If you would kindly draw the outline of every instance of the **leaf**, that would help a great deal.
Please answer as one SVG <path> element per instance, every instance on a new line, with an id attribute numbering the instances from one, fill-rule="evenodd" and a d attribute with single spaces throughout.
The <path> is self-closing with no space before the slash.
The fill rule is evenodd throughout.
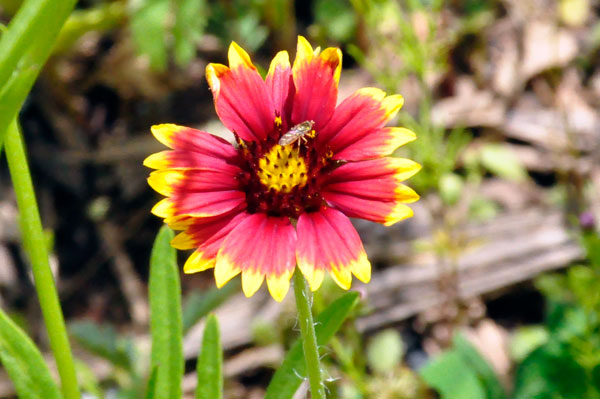
<path id="1" fill-rule="evenodd" d="M 481 355 L 474 346 L 461 335 L 463 334 L 456 334 L 453 341 L 454 348 L 455 348 L 469 368 L 473 370 L 482 384 L 486 394 L 486 398 L 491 399 L 502 399 L 506 397 L 506 393 L 494 371 L 485 359 Z"/>
<path id="2" fill-rule="evenodd" d="M 193 292 L 187 297 L 183 306 L 183 328 L 184 334 L 192 327 L 201 319 L 228 299 L 233 293 L 238 292 L 240 286 L 239 279 L 230 282 L 220 289 L 214 288 L 202 293 L 198 292 Z"/>
<path id="3" fill-rule="evenodd" d="M 499 144 L 487 144 L 482 147 L 480 156 L 482 165 L 491 172 L 499 177 L 515 181 L 522 181 L 527 177 L 527 172 L 513 152 L 512 152 L 507 148 Z"/>
<path id="4" fill-rule="evenodd" d="M 598 364 L 592 369 L 591 376 L 592 385 L 594 386 L 596 390 L 600 391 L 600 364 Z"/>
<path id="5" fill-rule="evenodd" d="M 53 379 L 47 366 L 41 354 L 37 348 L 25 333 L 0 309 L 0 359 L 4 368 L 12 381 L 19 398 L 24 399 L 61 399 L 62 397 L 58 387 Z"/>
<path id="6" fill-rule="evenodd" d="M 153 367 L 149 378 L 148 377 L 148 381 L 146 389 L 146 394 L 145 398 L 148 399 L 154 399 L 156 396 L 156 383 L 158 372 L 158 367 Z"/>
<path id="7" fill-rule="evenodd" d="M 517 362 L 523 361 L 531 352 L 547 342 L 549 338 L 549 333 L 546 327 L 539 325 L 534 325 L 530 326 L 523 326 L 516 329 L 512 335 L 509 348 L 511 359 Z"/>
<path id="8" fill-rule="evenodd" d="M 566 303 L 549 301 L 547 305 L 547 317 L 546 324 L 551 336 L 557 341 L 567 342 L 576 337 L 580 337 L 585 335 L 588 327 L 588 317 L 586 312 L 582 307 L 576 306 Z"/>
<path id="9" fill-rule="evenodd" d="M 486 394 L 483 385 L 478 379 L 476 373 L 469 366 L 457 350 L 452 349 L 438 356 L 426 365 L 420 371 L 421 375 L 427 384 L 439 392 L 441 399 L 457 399 L 461 398 L 476 399 L 486 399 Z"/>
<path id="10" fill-rule="evenodd" d="M 222 399 L 223 395 L 223 376 L 222 371 L 223 355 L 221 345 L 218 321 L 215 315 L 211 314 L 207 319 L 203 339 L 201 351 L 199 355 L 197 366 L 197 376 L 198 382 L 195 395 L 196 399 Z"/>
<path id="11" fill-rule="evenodd" d="M 196 46 L 202 35 L 206 26 L 208 18 L 208 5 L 206 0 L 175 0 L 176 12 L 176 21 L 173 29 L 173 33 L 175 41 L 174 46 L 174 51 L 175 59 L 178 65 L 184 66 L 193 59 L 196 53 Z"/>
<path id="12" fill-rule="evenodd" d="M 140 5 L 134 12 L 132 16 L 130 25 L 135 43 L 136 43 L 139 53 L 146 55 L 149 59 L 151 69 L 161 72 L 167 69 L 167 49 L 166 45 L 167 33 L 167 17 L 169 12 L 170 0 L 145 0 L 137 3 Z"/>
<path id="13" fill-rule="evenodd" d="M 473 399 L 506 399 L 506 394 L 496 375 L 487 362 L 472 345 L 461 334 L 456 334 L 453 341 L 453 348 L 434 359 L 420 370 L 422 377 L 432 387 L 439 391 L 442 399 L 468 398 Z"/>
<path id="14" fill-rule="evenodd" d="M 87 350 L 109 361 L 114 365 L 128 370 L 132 370 L 132 357 L 133 345 L 130 340 L 120 337 L 118 335 L 112 326 L 108 325 L 100 325 L 87 321 L 70 322 L 69 329 L 70 334 Z"/>
<path id="15" fill-rule="evenodd" d="M 78 380 L 81 390 L 85 392 L 93 398 L 103 398 L 104 394 L 101 388 L 97 377 L 94 373 L 90 366 L 83 362 L 75 360 L 75 364 Z"/>
<path id="16" fill-rule="evenodd" d="M 171 247 L 170 242 L 174 236 L 173 232 L 167 226 L 163 226 L 157 236 L 152 250 L 150 263 L 149 293 L 151 316 L 151 335 L 152 339 L 151 362 L 151 368 L 157 367 L 156 392 L 156 398 L 181 398 L 181 384 L 184 367 L 184 362 L 182 344 L 182 334 L 181 291 L 175 249 Z"/>
<path id="17" fill-rule="evenodd" d="M 588 384 L 586 372 L 575 360 L 569 350 L 567 345 L 551 341 L 532 352 L 519 366 L 515 375 L 515 386 L 513 399 L 552 399 L 556 398 L 567 399 L 584 399 Z"/>
<path id="18" fill-rule="evenodd" d="M 300 377 L 306 374 L 301 340 L 297 340 L 292 346 L 284 359 L 282 364 L 275 373 L 266 391 L 265 399 L 291 399 L 304 379 Z M 356 292 L 351 292 L 346 294 L 334 302 L 327 308 L 316 318 L 315 327 L 318 345 L 321 346 L 326 345 L 337 331 L 359 301 L 359 294 Z"/>
<path id="19" fill-rule="evenodd" d="M 380 374 L 384 374 L 390 372 L 397 367 L 400 363 L 404 354 L 404 345 L 400 334 L 394 329 L 387 329 L 375 335 L 370 341 L 367 348 L 367 356 L 369 367 Z"/>
<path id="20" fill-rule="evenodd" d="M 463 179 L 458 175 L 454 173 L 444 173 L 440 178 L 438 185 L 438 189 L 441 197 L 445 204 L 454 205 L 460 198 L 463 192 L 464 184 Z"/>

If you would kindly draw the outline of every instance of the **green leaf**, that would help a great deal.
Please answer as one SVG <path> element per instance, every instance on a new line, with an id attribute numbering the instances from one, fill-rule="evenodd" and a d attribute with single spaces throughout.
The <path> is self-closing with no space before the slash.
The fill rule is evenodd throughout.
<path id="1" fill-rule="evenodd" d="M 40 71 L 39 67 L 32 66 L 16 71 L 0 92 L 0 148 L 4 143 L 6 127 L 18 114 L 19 110 L 22 106 L 29 91 Z"/>
<path id="2" fill-rule="evenodd" d="M 100 325 L 87 321 L 77 321 L 69 324 L 69 331 L 75 340 L 86 349 L 95 354 L 109 361 L 114 365 L 128 370 L 132 370 L 133 343 L 129 340 L 118 336 L 114 328 L 109 325 Z"/>
<path id="3" fill-rule="evenodd" d="M 482 384 L 477 378 L 475 373 L 468 365 L 456 350 L 450 350 L 433 359 L 432 361 L 422 368 L 420 372 L 425 382 L 440 393 L 442 399 L 456 399 L 460 398 L 479 399 L 486 399 L 485 391 Z"/>
<path id="4" fill-rule="evenodd" d="M 356 16 L 349 1 L 342 0 L 317 0 L 314 4 L 314 12 L 316 27 L 323 30 L 326 34 L 328 38 L 332 38 L 335 42 L 346 42 L 352 40 L 356 26 Z"/>
<path id="5" fill-rule="evenodd" d="M 291 399 L 304 379 L 300 376 L 306 375 L 306 371 L 301 341 L 297 340 L 292 346 L 285 358 L 282 364 L 275 373 L 266 391 L 265 399 Z M 334 302 L 327 308 L 316 318 L 315 327 L 318 345 L 321 346 L 326 345 L 337 331 L 359 301 L 359 294 L 355 292 L 351 292 L 346 294 Z"/>
<path id="6" fill-rule="evenodd" d="M 4 368 L 7 372 L 13 383 L 19 398 L 24 399 L 61 399 L 62 397 L 58 387 L 52 378 L 49 370 L 40 352 L 26 334 L 0 309 L 0 359 Z"/>
<path id="7" fill-rule="evenodd" d="M 215 288 L 211 289 L 206 292 L 193 292 L 187 296 L 183 306 L 183 329 L 184 333 L 194 326 L 197 322 L 224 302 L 233 294 L 239 291 L 240 284 L 239 279 L 230 282 L 220 289 Z"/>
<path id="8" fill-rule="evenodd" d="M 487 144 L 482 147 L 480 156 L 482 165 L 491 172 L 499 177 L 515 181 L 522 181 L 526 178 L 527 174 L 519 159 L 507 148 L 499 144 Z"/>
<path id="9" fill-rule="evenodd" d="M 75 5 L 76 0 L 66 0 L 58 2 L 50 0 L 30 0 L 24 2 L 18 12 L 10 22 L 7 30 L 2 34 L 0 42 L 0 87 L 5 88 L 10 87 L 4 94 L 11 100 L 7 103 L 0 102 L 0 143 L 4 141 L 8 126 L 16 116 L 40 71 L 50 54 L 59 31 Z M 23 72 L 27 73 L 27 77 L 18 76 Z"/>
<path id="10" fill-rule="evenodd" d="M 211 314 L 207 318 L 202 345 L 197 364 L 197 376 L 198 382 L 195 395 L 196 399 L 222 399 L 223 395 L 223 376 L 222 371 L 223 355 L 221 345 L 218 321 L 215 315 Z"/>
<path id="11" fill-rule="evenodd" d="M 482 384 L 486 394 L 486 398 L 491 399 L 502 399 L 506 397 L 506 393 L 494 371 L 485 359 L 480 354 L 475 347 L 460 334 L 456 334 L 453 341 L 454 347 L 463 359 L 466 364 L 473 370 Z"/>
<path id="12" fill-rule="evenodd" d="M 590 267 L 581 265 L 570 266 L 567 272 L 567 280 L 570 290 L 576 298 L 578 304 L 582 305 L 587 311 L 594 311 L 594 309 L 598 308 L 598 303 L 600 300 L 600 295 L 598 290 L 598 286 L 600 282 L 600 277 L 595 270 Z"/>
<path id="13" fill-rule="evenodd" d="M 158 372 L 158 367 L 153 367 L 149 378 L 148 377 L 148 381 L 146 389 L 146 394 L 145 398 L 148 399 L 154 399 L 156 396 L 156 383 Z"/>
<path id="14" fill-rule="evenodd" d="M 586 372 L 575 360 L 566 345 L 551 341 L 532 352 L 519 366 L 516 372 L 513 399 L 552 399 L 556 398 L 567 399 L 584 399 L 588 384 Z"/>
<path id="15" fill-rule="evenodd" d="M 493 370 L 474 347 L 458 333 L 454 338 L 452 349 L 435 358 L 419 371 L 424 380 L 441 394 L 442 399 L 468 398 L 473 399 L 503 399 L 507 397 L 503 388 Z"/>
<path id="16" fill-rule="evenodd" d="M 596 390 L 600 392 L 600 364 L 598 364 L 592 369 L 591 376 L 592 385 L 594 386 Z"/>
<path id="17" fill-rule="evenodd" d="M 87 393 L 93 398 L 103 398 L 104 394 L 97 377 L 91 367 L 85 363 L 80 361 L 76 361 L 75 365 L 79 383 L 81 390 Z"/>
<path id="18" fill-rule="evenodd" d="M 441 197 L 445 204 L 454 205 L 460 198 L 463 192 L 464 184 L 463 179 L 458 175 L 454 173 L 444 173 L 440 178 L 438 185 L 438 189 Z"/>
<path id="19" fill-rule="evenodd" d="M 153 70 L 161 72 L 166 70 L 167 64 L 167 49 L 166 45 L 167 33 L 167 22 L 170 4 L 170 0 L 147 0 L 139 2 L 139 6 L 133 13 L 130 24 L 134 40 L 137 46 L 139 53 L 146 55 L 149 59 L 150 66 Z"/>
<path id="20" fill-rule="evenodd" d="M 387 329 L 375 335 L 370 341 L 367 348 L 367 356 L 369 367 L 380 374 L 385 374 L 395 369 L 400 363 L 404 354 L 404 345 L 400 335 L 397 330 L 391 329 Z"/>
<path id="21" fill-rule="evenodd" d="M 517 362 L 523 361 L 529 354 L 549 340 L 549 332 L 545 326 L 537 325 L 530 326 L 526 326 L 518 327 L 512 335 L 509 346 L 509 350 L 511 359 Z"/>
<path id="22" fill-rule="evenodd" d="M 585 336 L 588 326 L 588 316 L 586 311 L 581 307 L 572 305 L 567 303 L 555 302 L 549 301 L 547 305 L 548 309 L 546 310 L 547 316 L 546 324 L 552 338 L 557 341 L 565 342 L 569 341 L 575 337 Z"/>
<path id="23" fill-rule="evenodd" d="M 175 41 L 174 46 L 174 51 L 175 59 L 178 65 L 184 66 L 193 59 L 196 53 L 196 47 L 203 33 L 207 23 L 208 17 L 208 5 L 206 0 L 175 0 L 176 12 L 176 21 L 173 29 L 173 33 Z"/>
<path id="24" fill-rule="evenodd" d="M 152 339 L 151 362 L 151 368 L 157 367 L 156 398 L 181 398 L 181 384 L 184 367 L 184 362 L 182 344 L 182 335 L 181 290 L 175 249 L 171 247 L 170 242 L 174 236 L 173 232 L 167 226 L 163 226 L 157 236 L 152 250 L 150 263 L 149 293 L 151 316 L 151 335 Z"/>

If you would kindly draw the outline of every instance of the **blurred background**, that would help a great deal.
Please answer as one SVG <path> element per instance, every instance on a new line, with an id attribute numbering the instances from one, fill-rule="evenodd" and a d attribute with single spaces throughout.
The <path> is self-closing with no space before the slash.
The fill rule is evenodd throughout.
<path id="1" fill-rule="evenodd" d="M 600 249 L 596 221 L 600 213 L 600 9 L 598 0 L 315 0 L 294 2 L 281 0 L 83 0 L 65 25 L 53 54 L 20 115 L 60 295 L 75 348 L 80 377 L 89 398 L 142 398 L 149 350 L 147 284 L 150 249 L 161 221 L 149 213 L 159 196 L 147 186 L 143 158 L 164 148 L 148 132 L 153 123 L 176 123 L 227 136 L 215 112 L 203 72 L 208 62 L 226 62 L 227 46 L 233 39 L 248 51 L 263 76 L 275 52 L 286 48 L 293 56 L 298 33 L 306 36 L 313 45 L 341 47 L 344 56 L 339 99 L 366 85 L 403 95 L 406 103 L 395 124 L 413 129 L 419 138 L 397 152 L 421 163 L 424 169 L 408 183 L 423 196 L 414 206 L 415 217 L 390 228 L 354 220 L 375 270 L 371 284 L 352 284 L 363 295 L 361 305 L 325 350 L 324 365 L 331 397 L 346 399 L 467 399 L 600 398 Z M 266 385 L 297 333 L 292 295 L 279 305 L 263 289 L 251 299 L 243 298 L 237 280 L 217 292 L 211 272 L 183 276 L 186 371 L 183 390 L 191 397 L 195 384 L 194 367 L 206 312 L 215 311 L 220 321 L 225 352 L 226 398 L 263 398 Z M 16 205 L 4 157 L 0 153 L 0 304 L 46 350 L 47 342 L 27 262 L 21 246 Z M 328 280 L 314 298 L 317 313 L 342 293 Z M 0 20 L 6 24 L 20 6 L 20 0 L 0 0 Z M 0 367 L 0 398 L 15 397 L 12 385 Z M 306 398 L 306 386 L 296 396 Z"/>

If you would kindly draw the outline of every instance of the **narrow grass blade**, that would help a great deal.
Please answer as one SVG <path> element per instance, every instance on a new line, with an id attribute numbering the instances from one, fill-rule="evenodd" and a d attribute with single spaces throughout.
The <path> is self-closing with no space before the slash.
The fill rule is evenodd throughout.
<path id="1" fill-rule="evenodd" d="M 291 399 L 299 387 L 303 380 L 302 376 L 306 375 L 306 369 L 303 356 L 302 343 L 296 340 L 287 354 L 282 364 L 274 375 L 267 389 L 265 399 Z M 334 335 L 359 301 L 359 294 L 355 292 L 351 292 L 346 294 L 334 302 L 316 318 L 315 327 L 318 345 L 321 346 L 326 344 Z"/>
<path id="2" fill-rule="evenodd" d="M 154 367 L 151 372 L 147 385 L 145 398 L 148 399 L 155 399 L 156 397 L 156 383 L 158 372 L 158 368 Z"/>
<path id="3" fill-rule="evenodd" d="M 7 372 L 13 383 L 19 398 L 24 399 L 61 399 L 62 396 L 58 387 L 52 378 L 49 370 L 40 352 L 26 334 L 0 309 L 0 358 L 2 365 Z"/>
<path id="4" fill-rule="evenodd" d="M 196 399 L 222 399 L 223 395 L 223 377 L 222 368 L 223 356 L 220 339 L 218 321 L 215 315 L 212 314 L 208 316 L 204 332 L 202 346 L 197 365 L 197 376 L 198 382 L 195 395 Z"/>
<path id="5" fill-rule="evenodd" d="M 182 377 L 184 369 L 184 362 L 182 344 L 181 290 L 175 250 L 171 247 L 170 242 L 174 236 L 173 231 L 164 225 L 157 235 L 151 255 L 150 268 L 149 294 L 151 314 L 151 335 L 152 339 L 151 368 L 157 367 L 157 374 L 155 392 L 156 398 L 180 398 Z"/>
<path id="6" fill-rule="evenodd" d="M 0 39 L 0 88 L 11 87 L 3 94 L 12 99 L 10 104 L 2 109 L 0 113 L 0 143 L 4 140 L 8 126 L 16 116 L 42 67 L 50 55 L 59 32 L 75 5 L 76 0 L 64 0 L 60 1 L 48 0 L 25 0 L 19 10 Z M 24 71 L 28 74 L 24 79 L 19 76 Z M 74 398 L 80 396 L 73 394 L 68 396 Z M 17 83 L 11 82 L 15 79 L 19 79 Z"/>

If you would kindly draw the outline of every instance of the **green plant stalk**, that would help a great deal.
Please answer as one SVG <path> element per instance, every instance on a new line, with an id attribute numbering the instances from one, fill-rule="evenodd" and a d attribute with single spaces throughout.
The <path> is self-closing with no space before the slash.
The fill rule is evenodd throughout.
<path id="1" fill-rule="evenodd" d="M 9 169 L 14 188 L 19 210 L 19 217 L 24 245 L 29 254 L 38 297 L 47 329 L 51 348 L 54 354 L 61 381 L 62 392 L 65 399 L 79 399 L 80 395 L 72 356 L 63 315 L 49 262 L 47 245 L 42 226 L 26 156 L 24 145 L 17 122 L 13 120 L 8 129 L 5 145 Z"/>
<path id="2" fill-rule="evenodd" d="M 299 269 L 297 269 L 294 276 L 294 288 L 302 339 L 303 350 L 306 363 L 311 394 L 311 399 L 326 399 L 322 375 L 319 358 L 319 354 L 312 313 L 311 308 L 311 302 L 312 294 L 305 279 Z"/>

